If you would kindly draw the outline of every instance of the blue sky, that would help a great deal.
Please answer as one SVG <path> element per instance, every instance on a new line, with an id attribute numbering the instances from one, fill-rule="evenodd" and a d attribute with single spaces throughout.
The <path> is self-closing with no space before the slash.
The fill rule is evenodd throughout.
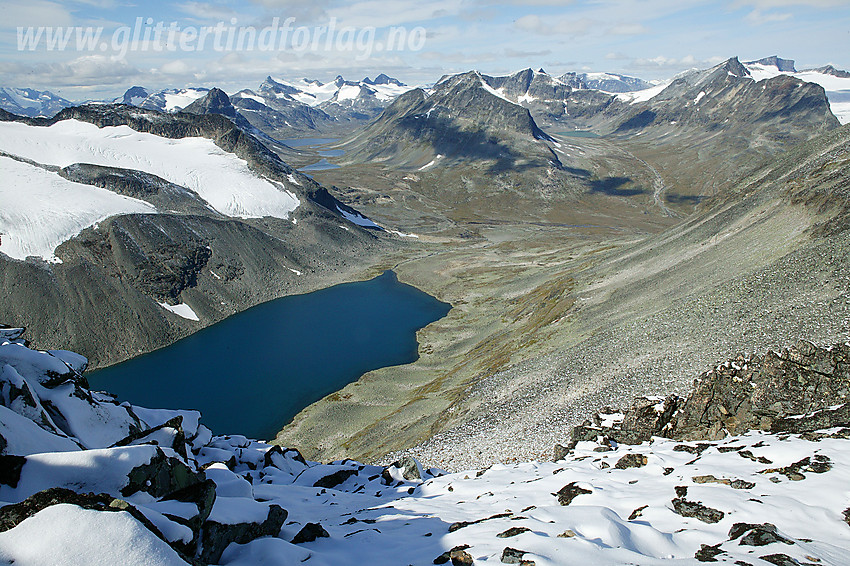
<path id="1" fill-rule="evenodd" d="M 256 86 L 264 77 L 332 79 L 337 73 L 353 79 L 385 72 L 412 84 L 434 82 L 441 74 L 475 69 L 499 75 L 528 67 L 543 68 L 553 74 L 587 70 L 625 73 L 647 79 L 663 79 L 693 67 L 707 67 L 735 55 L 747 60 L 775 54 L 797 60 L 797 69 L 828 64 L 850 69 L 850 7 L 846 0 L 726 0 L 722 1 L 640 0 L 528 0 L 439 0 L 435 1 L 247 0 L 239 2 L 191 0 L 126 3 L 113 0 L 4 0 L 0 12 L 0 86 L 47 88 L 75 100 L 116 95 L 135 83 L 153 88 L 216 85 L 230 91 Z M 104 29 L 91 48 L 76 43 L 76 29 L 65 49 L 46 49 L 46 34 L 69 30 L 71 25 Z M 47 26 L 33 49 L 20 49 L 20 28 Z M 395 49 L 386 50 L 388 34 L 395 26 Z M 279 44 L 259 43 L 264 29 L 268 40 L 276 32 Z M 202 45 L 199 37 L 201 28 L 209 28 Z M 280 40 L 284 24 L 288 29 L 285 42 Z"/>

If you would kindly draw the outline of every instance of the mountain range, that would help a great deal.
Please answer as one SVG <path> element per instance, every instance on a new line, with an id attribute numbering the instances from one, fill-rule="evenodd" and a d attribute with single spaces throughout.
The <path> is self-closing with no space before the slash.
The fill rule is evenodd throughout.
<path id="1" fill-rule="evenodd" d="M 385 75 L 357 82 L 266 79 L 256 90 L 184 89 L 151 93 L 135 86 L 117 101 L 65 107 L 48 119 L 0 110 L 0 468 L 0 563 L 310 564 L 654 564 L 711 562 L 757 566 L 843 565 L 848 554 L 850 387 L 850 129 L 845 108 L 850 76 L 829 66 L 797 72 L 794 61 L 773 56 L 742 63 L 737 57 L 654 85 L 626 76 L 533 71 L 493 77 L 474 70 L 443 77 L 428 88 L 410 88 Z M 305 408 L 268 442 L 207 428 L 196 410 L 146 408 L 91 389 L 85 372 L 160 348 L 263 301 L 371 277 L 384 269 L 452 307 L 444 318 L 417 331 L 414 363 L 379 368 Z M 41 115 L 51 96 L 15 91 L 17 108 Z M 252 337 L 240 335 L 210 347 L 237 349 Z M 232 387 L 245 389 L 244 367 L 232 367 Z M 321 356 L 341 359 L 330 340 Z M 288 361 L 268 351 L 269 365 Z"/>

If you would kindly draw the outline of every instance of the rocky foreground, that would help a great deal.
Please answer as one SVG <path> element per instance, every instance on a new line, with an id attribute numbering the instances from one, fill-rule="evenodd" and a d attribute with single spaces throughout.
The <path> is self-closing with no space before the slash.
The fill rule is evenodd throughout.
<path id="1" fill-rule="evenodd" d="M 700 377 L 690 398 L 639 399 L 626 411 L 607 409 L 576 429 L 569 447 L 557 447 L 556 461 L 496 466 L 449 475 L 407 459 L 385 468 L 346 460 L 325 464 L 305 461 L 298 452 L 236 436 L 213 436 L 194 411 L 143 409 L 89 390 L 83 374 L 87 360 L 68 351 L 38 351 L 27 348 L 22 329 L 0 329 L 0 564 L 390 564 L 644 564 L 713 562 L 746 565 L 846 564 L 850 549 L 850 404 L 845 403 L 850 383 L 850 344 L 824 349 L 807 343 L 765 357 L 731 360 Z"/>

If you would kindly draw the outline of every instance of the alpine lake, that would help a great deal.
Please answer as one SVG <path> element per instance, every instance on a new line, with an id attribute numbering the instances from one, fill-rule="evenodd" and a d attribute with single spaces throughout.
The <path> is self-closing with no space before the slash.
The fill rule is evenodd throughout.
<path id="1" fill-rule="evenodd" d="M 267 302 L 235 315 L 164 348 L 86 375 L 93 390 L 103 390 L 135 405 L 200 410 L 203 423 L 217 434 L 241 434 L 251 438 L 270 439 L 303 408 L 355 381 L 365 373 L 379 368 L 410 363 L 418 359 L 417 331 L 447 314 L 451 306 L 409 285 L 399 282 L 394 272 L 388 271 L 369 281 L 346 283 L 306 294 L 289 296 Z"/>

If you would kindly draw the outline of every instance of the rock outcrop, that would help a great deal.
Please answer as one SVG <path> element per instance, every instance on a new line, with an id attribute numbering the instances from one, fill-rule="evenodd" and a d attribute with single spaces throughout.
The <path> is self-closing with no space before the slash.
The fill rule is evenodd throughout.
<path id="1" fill-rule="evenodd" d="M 572 446 L 581 441 L 604 439 L 606 443 L 639 444 L 657 436 L 686 440 L 717 440 L 729 435 L 741 434 L 751 430 L 798 434 L 836 427 L 850 427 L 850 343 L 837 344 L 825 349 L 803 340 L 779 352 L 770 351 L 763 356 L 741 356 L 718 365 L 694 381 L 694 389 L 686 399 L 673 395 L 663 399 L 638 398 L 624 412 L 607 408 L 573 430 Z M 563 447 L 556 447 L 556 456 L 565 454 Z"/>

